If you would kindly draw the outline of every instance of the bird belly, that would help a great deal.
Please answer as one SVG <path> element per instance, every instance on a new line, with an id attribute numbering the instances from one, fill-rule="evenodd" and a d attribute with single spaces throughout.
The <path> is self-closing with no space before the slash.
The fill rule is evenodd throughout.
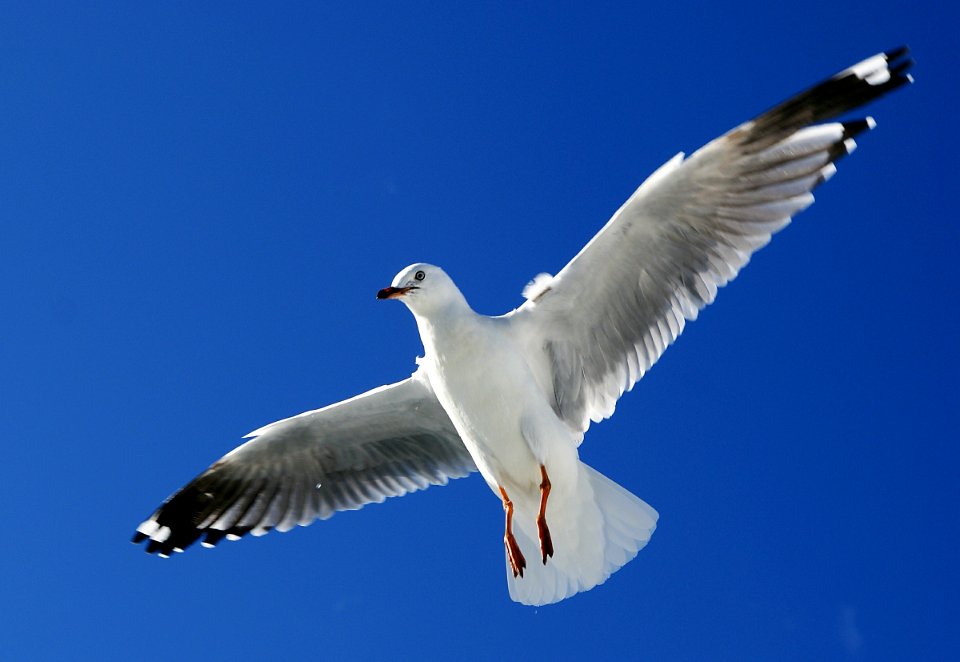
<path id="1" fill-rule="evenodd" d="M 530 443 L 528 429 L 532 421 L 549 421 L 555 417 L 523 356 L 512 344 L 495 339 L 491 342 L 482 339 L 466 342 L 462 341 L 451 347 L 435 347 L 435 358 L 432 366 L 431 382 L 441 404 L 447 412 L 484 478 L 492 490 L 499 495 L 499 486 L 504 487 L 512 498 L 539 495 L 540 467 L 550 453 L 550 443 L 534 448 Z M 571 450 L 576 456 L 575 443 L 569 439 L 569 435 L 557 419 L 556 426 L 561 438 L 555 440 L 557 445 Z"/>

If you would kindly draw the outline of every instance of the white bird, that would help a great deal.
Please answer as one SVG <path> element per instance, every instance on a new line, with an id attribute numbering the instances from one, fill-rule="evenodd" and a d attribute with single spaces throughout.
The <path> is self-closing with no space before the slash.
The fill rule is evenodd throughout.
<path id="1" fill-rule="evenodd" d="M 525 304 L 503 316 L 490 318 L 475 313 L 450 277 L 439 267 L 420 263 L 403 269 L 377 298 L 401 300 L 415 316 L 425 353 L 412 377 L 330 406 L 273 423 L 246 435 L 251 439 L 223 457 L 170 498 L 139 526 L 133 542 L 149 541 L 146 551 L 166 557 L 203 537 L 203 545 L 292 527 L 463 476 L 477 469 L 506 509 L 505 548 L 509 594 L 517 602 L 533 605 L 553 603 L 602 583 L 646 546 L 657 524 L 655 509 L 579 460 L 578 448 L 590 424 L 611 416 L 619 396 L 631 389 L 696 315 L 771 237 L 814 200 L 810 191 L 835 173 L 834 161 L 854 150 L 854 135 L 874 127 L 872 118 L 818 125 L 912 81 L 904 47 L 864 60 L 719 137 L 688 157 L 678 153 L 649 177 L 590 242 L 554 277 L 541 274 L 524 290 Z"/>

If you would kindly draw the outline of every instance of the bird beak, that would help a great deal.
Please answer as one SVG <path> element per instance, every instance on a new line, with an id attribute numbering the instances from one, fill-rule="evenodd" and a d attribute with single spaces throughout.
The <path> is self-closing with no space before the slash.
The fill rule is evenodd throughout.
<path id="1" fill-rule="evenodd" d="M 377 295 L 377 299 L 380 300 L 393 299 L 401 297 L 410 291 L 418 288 L 411 286 L 398 288 L 393 286 L 385 288 L 378 291 Z"/>

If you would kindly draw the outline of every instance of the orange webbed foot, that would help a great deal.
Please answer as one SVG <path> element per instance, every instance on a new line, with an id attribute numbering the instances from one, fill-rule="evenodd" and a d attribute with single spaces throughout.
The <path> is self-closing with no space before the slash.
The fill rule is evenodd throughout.
<path id="1" fill-rule="evenodd" d="M 540 508 L 537 519 L 538 534 L 540 545 L 543 565 L 546 565 L 548 557 L 553 557 L 554 551 L 551 535 L 546 520 L 546 512 L 547 502 L 551 488 L 551 483 L 547 474 L 545 466 L 541 464 L 541 478 L 540 489 L 541 495 Z"/>
<path id="2" fill-rule="evenodd" d="M 514 577 L 523 577 L 523 572 L 526 565 L 526 561 L 512 532 L 513 503 L 508 497 L 506 492 L 503 487 L 499 487 L 505 513 L 505 529 L 504 542 L 508 558 Z"/>

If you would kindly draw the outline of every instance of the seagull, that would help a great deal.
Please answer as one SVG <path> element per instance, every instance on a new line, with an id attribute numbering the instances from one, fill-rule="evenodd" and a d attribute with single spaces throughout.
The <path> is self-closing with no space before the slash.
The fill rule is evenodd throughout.
<path id="1" fill-rule="evenodd" d="M 618 399 L 648 371 L 684 328 L 776 233 L 813 202 L 812 190 L 836 173 L 834 162 L 853 151 L 857 135 L 876 126 L 873 118 L 829 121 L 912 81 L 907 47 L 901 47 L 866 59 L 740 125 L 685 158 L 680 152 L 654 172 L 557 276 L 539 274 L 523 291 L 525 303 L 502 317 L 478 315 L 443 268 L 420 262 L 403 269 L 376 298 L 403 302 L 415 318 L 425 353 L 410 377 L 329 406 L 272 423 L 248 434 L 245 441 L 167 499 L 135 532 L 133 543 L 147 542 L 146 551 L 168 557 L 201 539 L 202 546 L 306 525 L 334 514 L 479 472 L 505 510 L 504 551 L 509 596 L 526 605 L 552 604 L 598 585 L 636 556 L 653 535 L 659 515 L 652 507 L 579 459 L 579 447 L 590 424 L 611 417 Z"/>

